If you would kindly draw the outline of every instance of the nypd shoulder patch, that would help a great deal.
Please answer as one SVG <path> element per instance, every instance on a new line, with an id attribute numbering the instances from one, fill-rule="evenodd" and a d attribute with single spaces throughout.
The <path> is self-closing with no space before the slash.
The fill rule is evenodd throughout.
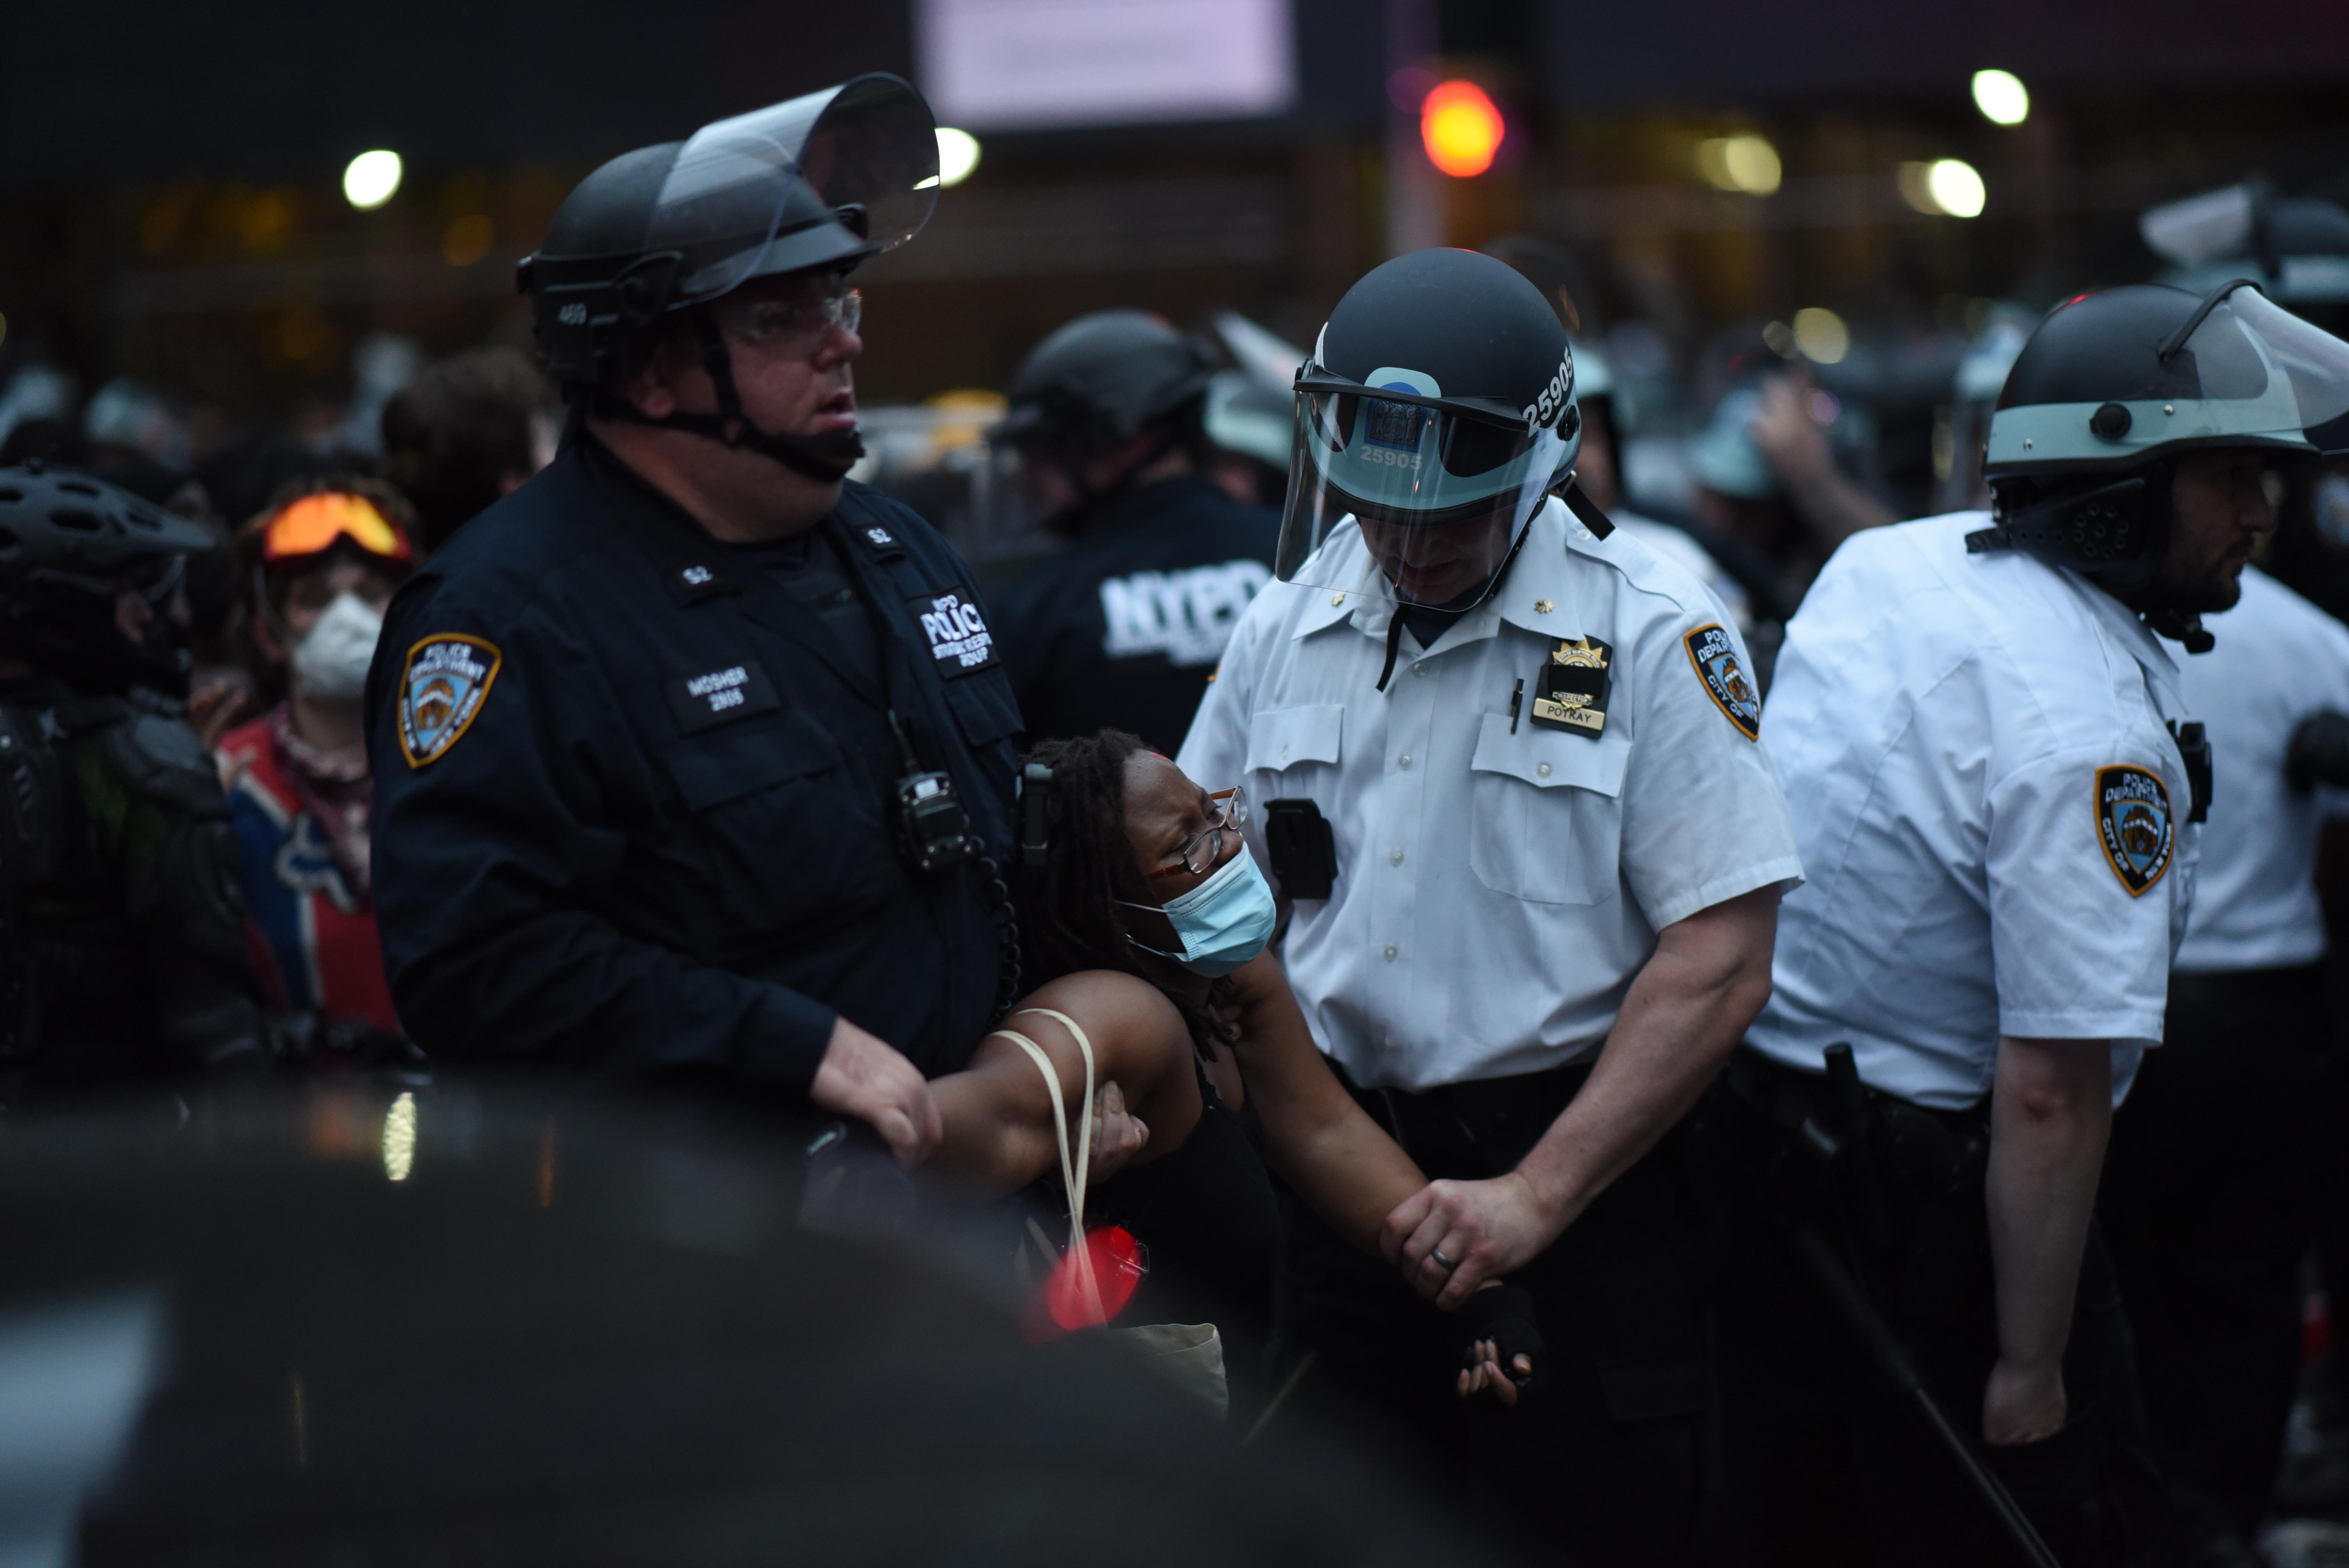
<path id="1" fill-rule="evenodd" d="M 2174 818 L 2167 788 L 2159 778 L 2143 767 L 2116 765 L 2098 769 L 2095 779 L 2097 828 L 2106 855 L 2120 882 L 2133 897 L 2143 893 L 2160 880 L 2171 862 L 2174 848 Z"/>
<path id="2" fill-rule="evenodd" d="M 481 638 L 458 634 L 443 634 L 421 639 L 411 647 L 406 659 L 398 699 L 398 721 L 402 751 L 411 769 L 422 769 L 446 754 L 476 718 L 502 663 L 499 647 Z"/>
<path id="3" fill-rule="evenodd" d="M 1750 740 L 1758 740 L 1762 699 L 1743 669 L 1733 640 L 1719 624 L 1710 624 L 1689 632 L 1682 639 L 1692 666 L 1713 700 L 1733 725 Z"/>

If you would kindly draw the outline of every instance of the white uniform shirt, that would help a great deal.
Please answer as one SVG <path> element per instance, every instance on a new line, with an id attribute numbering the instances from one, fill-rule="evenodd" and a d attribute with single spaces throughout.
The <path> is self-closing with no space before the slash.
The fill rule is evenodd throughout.
<path id="1" fill-rule="evenodd" d="M 1682 565 L 1711 592 L 1727 612 L 1742 637 L 1750 638 L 1754 629 L 1750 600 L 1744 586 L 1728 573 L 1701 542 L 1685 530 L 1631 512 L 1614 511 L 1607 515 L 1616 527 L 1657 554 Z"/>
<path id="2" fill-rule="evenodd" d="M 1749 1036 L 1749 1044 L 1779 1061 L 1817 1072 L 1828 1044 L 1849 1041 L 1863 1081 L 1930 1108 L 1963 1109 L 1989 1092 L 1999 1037 L 2113 1039 L 2117 1104 L 2146 1044 L 2161 1037 L 2168 965 L 2191 898 L 2196 837 L 2183 759 L 2166 726 L 2187 716 L 2173 660 L 2138 619 L 2103 590 L 2014 551 L 1969 556 L 1963 538 L 1990 521 L 1971 511 L 1866 531 L 1848 538 L 1826 566 L 1787 629 L 1764 727 L 1789 798 L 1809 882 L 1781 905 L 1772 998 Z"/>
<path id="3" fill-rule="evenodd" d="M 2324 708 L 2349 712 L 2349 628 L 2254 568 L 2245 570 L 2239 605 L 2204 619 L 2217 644 L 2209 653 L 2181 659 L 2181 685 L 2190 710 L 2205 723 L 2214 756 L 2214 796 L 2203 833 L 2194 907 L 2175 967 L 2190 971 L 2230 971 L 2304 965 L 2322 958 L 2327 943 L 2313 875 L 2317 841 L 2324 817 L 2340 810 L 2339 799 L 2293 790 L 2286 780 L 2283 759 L 2292 731 L 2309 716 Z"/>
<path id="4" fill-rule="evenodd" d="M 1261 861 L 1266 802 L 1310 798 L 1333 828 L 1339 870 L 1331 898 L 1297 903 L 1282 957 L 1318 1043 L 1361 1084 L 1413 1088 L 1549 1069 L 1595 1051 L 1661 928 L 1728 898 L 1800 879 L 1785 807 L 1766 755 L 1744 727 L 1756 719 L 1740 645 L 1717 602 L 1684 571 L 1619 532 L 1599 541 L 1548 501 L 1498 592 L 1423 651 L 1407 631 L 1386 693 L 1376 690 L 1392 609 L 1358 533 L 1347 531 L 1315 575 L 1354 591 L 1272 583 L 1247 611 L 1178 758 L 1186 774 L 1210 790 L 1244 782 L 1253 803 L 1247 838 Z M 1535 721 L 1543 668 L 1563 642 L 1605 643 L 1612 677 L 1597 736 Z M 1527 688 L 1514 729 L 1508 709 L 1519 678 Z"/>

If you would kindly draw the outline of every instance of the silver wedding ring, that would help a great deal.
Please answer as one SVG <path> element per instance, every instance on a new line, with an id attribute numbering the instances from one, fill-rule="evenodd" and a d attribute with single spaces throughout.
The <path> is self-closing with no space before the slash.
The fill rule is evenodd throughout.
<path id="1" fill-rule="evenodd" d="M 1442 1253 L 1441 1248 L 1432 1248 L 1430 1255 L 1433 1260 L 1447 1272 L 1454 1270 L 1458 1265 Z"/>

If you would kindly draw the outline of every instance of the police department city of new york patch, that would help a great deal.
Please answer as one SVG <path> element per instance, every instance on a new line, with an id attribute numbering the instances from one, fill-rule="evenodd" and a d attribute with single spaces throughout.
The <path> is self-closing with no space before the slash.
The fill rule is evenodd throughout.
<path id="1" fill-rule="evenodd" d="M 2158 882 L 2168 867 L 2174 851 L 2174 819 L 2167 789 L 2156 775 L 2137 766 L 2117 765 L 2098 769 L 2095 780 L 2097 824 L 2104 851 L 2116 876 L 2132 897 L 2141 894 Z"/>
<path id="2" fill-rule="evenodd" d="M 413 645 L 407 657 L 398 698 L 399 736 L 403 752 L 411 769 L 420 769 L 445 755 L 475 719 L 502 665 L 502 651 L 486 640 L 464 634 L 446 634 L 425 638 Z"/>
<path id="3" fill-rule="evenodd" d="M 1739 731 L 1750 740 L 1757 740 L 1762 704 L 1758 694 L 1744 673 L 1733 639 L 1719 624 L 1710 624 L 1689 632 L 1682 639 L 1692 664 L 1711 697 Z"/>

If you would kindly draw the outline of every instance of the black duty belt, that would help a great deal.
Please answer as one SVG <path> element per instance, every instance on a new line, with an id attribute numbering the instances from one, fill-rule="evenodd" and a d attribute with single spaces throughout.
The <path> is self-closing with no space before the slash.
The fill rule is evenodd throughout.
<path id="1" fill-rule="evenodd" d="M 1333 1060 L 1330 1064 L 1340 1082 L 1373 1119 L 1387 1130 L 1432 1179 L 1485 1179 L 1509 1171 L 1539 1140 L 1588 1081 L 1592 1066 L 1587 1061 L 1535 1073 L 1439 1086 L 1424 1090 L 1361 1088 Z"/>
<path id="2" fill-rule="evenodd" d="M 2249 1002 L 2270 1006 L 2281 999 L 2321 999 L 2326 965 L 2322 962 L 2285 967 L 2203 972 L 2172 971 L 2168 978 L 2169 1002 L 2209 1006 L 2230 1006 Z"/>

